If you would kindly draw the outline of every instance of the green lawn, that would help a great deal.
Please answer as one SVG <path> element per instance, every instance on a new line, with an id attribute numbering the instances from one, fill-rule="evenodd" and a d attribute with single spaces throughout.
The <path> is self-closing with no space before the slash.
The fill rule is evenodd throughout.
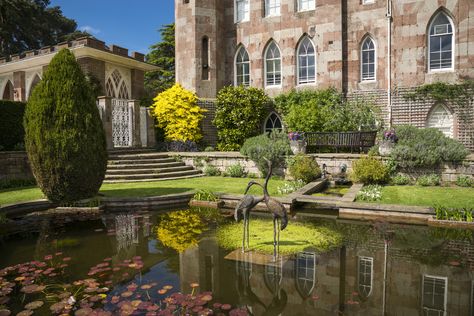
<path id="1" fill-rule="evenodd" d="M 180 193 L 196 189 L 203 189 L 215 192 L 232 193 L 243 194 L 250 178 L 210 177 L 201 177 L 179 180 L 173 180 L 152 182 L 134 183 L 104 184 L 99 192 L 107 197 L 141 197 Z M 10 189 L 0 191 L 0 205 L 9 204 L 18 202 L 35 200 L 45 198 L 39 188 L 33 187 L 27 188 Z M 276 180 L 272 179 L 269 183 L 269 193 L 272 195 L 278 195 L 277 191 L 277 187 L 283 184 L 284 180 Z M 260 188 L 253 186 L 251 193 L 261 195 L 262 192 Z M 263 184 L 263 179 L 256 179 Z"/>
<path id="2" fill-rule="evenodd" d="M 383 188 L 382 195 L 382 200 L 375 203 L 390 204 L 395 204 L 419 206 L 433 206 L 440 205 L 453 208 L 474 207 L 474 188 L 448 187 L 432 187 L 410 186 L 387 186 Z"/>

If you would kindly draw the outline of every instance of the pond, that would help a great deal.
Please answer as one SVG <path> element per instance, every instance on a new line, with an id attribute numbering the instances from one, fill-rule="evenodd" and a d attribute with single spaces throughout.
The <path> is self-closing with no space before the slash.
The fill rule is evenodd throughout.
<path id="1" fill-rule="evenodd" d="M 276 260 L 264 253 L 253 252 L 245 253 L 222 244 L 218 237 L 231 221 L 210 210 L 198 209 L 164 213 L 150 212 L 104 215 L 100 218 L 75 222 L 47 220 L 40 222 L 33 230 L 5 238 L 0 245 L 0 315 L 8 315 L 6 310 L 23 315 L 45 315 L 58 314 L 81 315 L 180 315 L 171 311 L 187 311 L 193 315 L 211 314 L 240 315 L 382 315 L 384 310 L 387 315 L 468 315 L 472 309 L 474 254 L 471 231 L 373 223 L 299 218 L 300 223 L 330 236 L 318 246 L 302 244 L 300 240 L 294 254 L 287 253 Z M 281 234 L 282 248 L 292 243 L 284 230 Z M 252 220 L 257 221 L 253 214 L 250 223 L 250 236 L 257 238 L 258 232 L 252 229 Z M 271 220 L 266 220 L 270 231 L 272 226 Z M 294 219 L 289 225 L 297 225 Z"/>

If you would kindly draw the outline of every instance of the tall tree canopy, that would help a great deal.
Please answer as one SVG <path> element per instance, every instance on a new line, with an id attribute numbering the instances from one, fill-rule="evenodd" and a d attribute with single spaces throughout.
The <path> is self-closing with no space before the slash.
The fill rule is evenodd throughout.
<path id="1" fill-rule="evenodd" d="M 63 16 L 60 7 L 49 7 L 51 0 L 0 0 L 0 56 L 3 57 L 29 50 L 38 49 L 44 46 L 53 45 L 63 41 L 70 40 L 89 34 L 77 30 L 77 23 L 73 20 Z"/>
<path id="2" fill-rule="evenodd" d="M 145 76 L 145 87 L 149 95 L 153 97 L 173 86 L 175 82 L 175 23 L 164 25 L 159 31 L 161 35 L 161 42 L 155 44 L 150 47 L 150 52 L 146 55 L 147 62 L 160 67 L 160 69 L 156 71 L 147 72 Z"/>

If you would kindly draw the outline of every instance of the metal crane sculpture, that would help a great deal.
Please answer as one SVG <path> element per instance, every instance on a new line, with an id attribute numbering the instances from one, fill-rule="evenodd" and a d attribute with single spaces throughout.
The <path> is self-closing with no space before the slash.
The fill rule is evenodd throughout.
<path id="1" fill-rule="evenodd" d="M 264 197 L 258 197 L 248 194 L 248 192 L 253 185 L 261 185 L 252 179 L 248 184 L 243 197 L 239 202 L 235 209 L 234 214 L 234 218 L 238 223 L 243 217 L 244 223 L 243 235 L 242 244 L 242 252 L 245 252 L 245 244 L 247 244 L 247 249 L 249 249 L 249 221 L 250 211 L 257 205 L 261 202 L 264 201 Z"/>
<path id="2" fill-rule="evenodd" d="M 259 203 L 263 201 L 266 205 L 267 209 L 272 213 L 274 230 L 274 251 L 273 255 L 275 259 L 278 251 L 279 254 L 279 247 L 280 231 L 284 230 L 288 223 L 288 217 L 286 209 L 283 204 L 269 195 L 268 190 L 268 183 L 272 174 L 272 163 L 268 159 L 264 159 L 267 161 L 269 169 L 263 186 L 259 183 L 253 180 L 248 183 L 245 193 L 245 195 L 240 201 L 235 209 L 234 216 L 237 222 L 240 220 L 243 213 L 244 221 L 244 227 L 242 247 L 242 251 L 245 252 L 245 242 L 247 242 L 247 248 L 249 248 L 249 219 L 250 211 Z M 264 198 L 259 198 L 247 194 L 249 190 L 254 185 L 259 185 L 263 190 Z"/>

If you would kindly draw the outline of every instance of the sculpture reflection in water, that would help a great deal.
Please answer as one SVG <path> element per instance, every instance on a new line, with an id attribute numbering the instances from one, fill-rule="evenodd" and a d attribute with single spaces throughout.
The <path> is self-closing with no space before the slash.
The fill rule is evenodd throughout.
<path id="1" fill-rule="evenodd" d="M 279 247 L 280 231 L 284 230 L 288 223 L 288 215 L 285 207 L 281 202 L 269 196 L 268 189 L 268 183 L 271 177 L 273 171 L 272 162 L 266 159 L 268 166 L 268 172 L 263 186 L 259 183 L 253 180 L 248 183 L 244 196 L 239 202 L 235 209 L 234 216 L 236 221 L 240 221 L 243 216 L 244 222 L 242 248 L 242 252 L 245 252 L 245 244 L 247 245 L 247 249 L 249 249 L 249 221 L 250 211 L 262 201 L 266 204 L 267 209 L 272 213 L 273 221 L 274 252 L 272 253 L 275 259 L 279 253 Z M 263 197 L 256 197 L 247 193 L 253 185 L 259 185 L 263 190 Z"/>
<path id="2" fill-rule="evenodd" d="M 272 315 L 280 315 L 286 308 L 288 300 L 288 296 L 285 290 L 281 288 L 282 274 L 282 267 L 283 263 L 282 258 L 272 264 L 267 264 L 265 267 L 265 282 L 272 295 L 272 301 L 267 305 L 256 295 L 252 288 L 250 279 L 252 274 L 252 254 L 250 254 L 244 258 L 248 260 L 236 260 L 236 289 L 239 296 L 239 300 L 240 304 L 244 305 L 247 310 L 249 315 L 255 315 L 256 311 L 253 310 L 260 307 L 263 311 L 259 315 L 269 316 Z"/>

